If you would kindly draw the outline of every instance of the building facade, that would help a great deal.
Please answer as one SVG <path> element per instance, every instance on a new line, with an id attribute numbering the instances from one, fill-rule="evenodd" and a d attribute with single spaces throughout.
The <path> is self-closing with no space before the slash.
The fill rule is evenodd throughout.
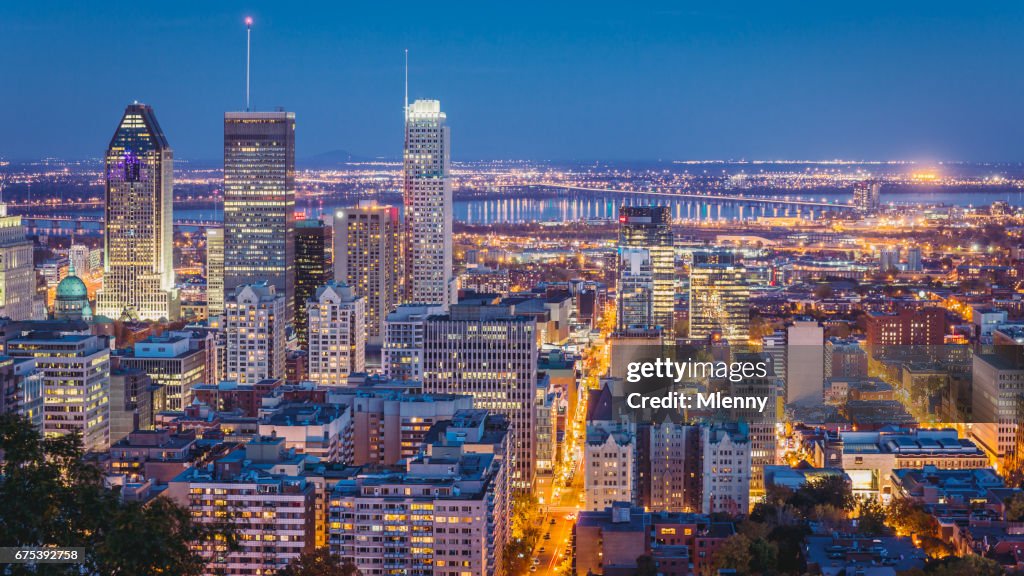
<path id="1" fill-rule="evenodd" d="M 237 287 L 226 303 L 224 326 L 226 341 L 226 379 L 241 384 L 252 384 L 269 379 L 281 379 L 285 377 L 286 365 L 285 361 L 286 339 L 285 329 L 286 297 L 276 291 L 273 285 L 259 283 Z"/>
<path id="2" fill-rule="evenodd" d="M 674 325 L 675 281 L 675 258 L 673 234 L 671 228 L 671 212 L 669 206 L 622 206 L 619 210 L 619 249 L 638 248 L 648 251 L 650 265 L 651 301 L 650 314 L 645 322 L 639 325 L 645 327 L 662 327 L 666 333 L 671 333 Z M 626 328 L 631 325 L 619 325 Z"/>
<path id="3" fill-rule="evenodd" d="M 452 192 L 450 177 L 450 135 L 445 116 L 437 100 L 417 100 L 406 108 L 403 180 L 403 196 L 405 225 L 404 244 L 406 302 L 448 305 L 453 296 L 451 292 L 453 275 Z"/>
<path id="4" fill-rule="evenodd" d="M 332 267 L 331 256 L 333 252 L 331 244 L 331 227 L 319 219 L 307 219 L 296 222 L 295 235 L 295 317 L 294 326 L 299 347 L 303 349 L 307 348 L 307 325 L 306 304 L 332 276 Z"/>
<path id="5" fill-rule="evenodd" d="M 402 266 L 400 224 L 397 208 L 364 201 L 356 207 L 340 210 L 335 214 L 334 227 L 334 280 L 350 285 L 357 295 L 365 297 L 366 303 L 367 338 L 370 343 L 381 344 L 384 334 L 384 323 L 387 316 L 395 310 L 402 298 Z"/>
<path id="6" fill-rule="evenodd" d="M 240 286 L 265 281 L 286 299 L 286 320 L 292 320 L 294 313 L 295 272 L 295 115 L 291 112 L 227 112 L 224 119 L 224 288 L 228 294 Z"/>
<path id="7" fill-rule="evenodd" d="M 114 319 L 123 318 L 142 320 L 177 319 L 179 302 L 174 283 L 173 252 L 173 153 L 151 107 L 137 103 L 128 106 L 106 152 L 105 173 L 106 190 L 105 203 L 105 254 L 103 286 L 97 297 L 97 314 Z"/>
<path id="8" fill-rule="evenodd" d="M 343 385 L 350 374 L 365 372 L 366 332 L 365 298 L 355 295 L 351 287 L 331 281 L 320 287 L 306 305 L 306 314 L 308 318 L 308 375 L 311 380 L 321 385 Z"/>

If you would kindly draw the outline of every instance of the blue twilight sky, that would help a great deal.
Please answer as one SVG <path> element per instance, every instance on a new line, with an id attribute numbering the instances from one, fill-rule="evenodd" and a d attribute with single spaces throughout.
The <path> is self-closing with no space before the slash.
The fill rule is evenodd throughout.
<path id="1" fill-rule="evenodd" d="M 78 158 L 101 155 L 126 104 L 135 99 L 152 104 L 178 158 L 213 161 L 221 157 L 223 111 L 244 108 L 244 15 L 254 16 L 253 99 L 258 109 L 282 106 L 297 113 L 299 158 L 342 149 L 360 156 L 399 156 L 401 147 L 402 49 L 410 48 L 410 97 L 440 99 L 452 126 L 454 159 L 831 159 L 1024 160 L 1024 2 L 646 1 L 334 1 L 86 1 L 2 0 L 0 10 L 0 156 L 17 159 L 51 156 Z"/>

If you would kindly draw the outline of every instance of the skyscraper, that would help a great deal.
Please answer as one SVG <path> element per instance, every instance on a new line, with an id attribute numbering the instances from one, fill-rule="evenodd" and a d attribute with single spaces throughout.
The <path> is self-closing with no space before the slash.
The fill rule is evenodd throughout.
<path id="1" fill-rule="evenodd" d="M 97 297 L 97 314 L 115 319 L 123 317 L 143 320 L 176 319 L 178 315 L 178 295 L 174 287 L 172 210 L 173 192 L 173 154 L 150 106 L 136 103 L 128 106 L 107 150 L 105 168 L 106 189 L 105 208 L 105 240 L 104 284 Z"/>
<path id="2" fill-rule="evenodd" d="M 451 296 L 451 283 L 453 275 L 452 244 L 452 190 L 449 175 L 450 151 L 450 136 L 445 114 L 441 110 L 438 100 L 417 100 L 406 108 L 403 197 L 405 224 L 404 250 L 407 302 L 449 304 Z"/>
<path id="3" fill-rule="evenodd" d="M 881 204 L 880 197 L 880 183 L 876 181 L 861 181 L 854 184 L 854 195 L 853 202 L 856 209 L 862 213 L 868 213 L 876 211 L 880 208 Z"/>
<path id="4" fill-rule="evenodd" d="M 206 254 L 207 314 L 210 318 L 223 315 L 224 311 L 224 228 L 206 228 Z"/>
<path id="5" fill-rule="evenodd" d="M 224 119 L 224 289 L 229 293 L 239 286 L 264 281 L 275 287 L 276 292 L 284 297 L 286 302 L 286 318 L 290 321 L 294 316 L 295 270 L 294 210 L 295 206 L 295 117 L 293 112 L 227 112 Z"/>
<path id="6" fill-rule="evenodd" d="M 316 290 L 315 295 L 307 301 L 309 351 L 308 362 L 310 379 L 321 385 L 344 385 L 349 374 L 365 371 L 366 326 L 365 321 L 365 298 L 356 295 L 350 286 L 332 281 Z"/>
<path id="7" fill-rule="evenodd" d="M 716 334 L 732 344 L 742 345 L 747 343 L 749 331 L 750 295 L 750 288 L 745 277 L 745 268 L 741 265 L 727 263 L 710 264 L 694 264 L 691 270 L 690 285 L 690 300 L 689 339 L 706 339 Z"/>
<path id="8" fill-rule="evenodd" d="M 675 287 L 675 265 L 673 235 L 671 228 L 671 214 L 669 206 L 622 206 L 619 210 L 619 249 L 638 248 L 646 250 L 649 254 L 651 283 L 651 299 L 650 314 L 645 322 L 635 322 L 631 325 L 648 328 L 661 326 L 667 334 L 673 331 Z M 620 258 L 620 273 L 630 271 L 621 267 L 623 262 Z"/>
<path id="9" fill-rule="evenodd" d="M 616 292 L 618 302 L 617 319 L 620 330 L 635 328 L 645 329 L 652 326 L 654 285 L 650 250 L 643 248 L 628 248 L 620 247 L 618 251 L 619 256 L 618 267 L 618 281 Z"/>
<path id="10" fill-rule="evenodd" d="M 334 277 L 336 281 L 345 283 L 352 287 L 355 293 L 366 298 L 366 321 L 368 342 L 381 344 L 384 332 L 383 327 L 386 316 L 395 310 L 401 299 L 402 266 L 398 209 L 392 206 L 385 206 L 363 201 L 356 207 L 337 211 L 334 222 Z"/>
<path id="11" fill-rule="evenodd" d="M 285 324 L 283 317 L 287 305 L 285 296 L 277 293 L 273 285 L 259 283 L 237 287 L 226 303 L 224 324 L 226 337 L 227 360 L 226 379 L 242 384 L 252 384 L 267 379 L 285 378 Z"/>
<path id="12" fill-rule="evenodd" d="M 319 287 L 323 286 L 332 277 L 331 246 L 331 228 L 321 219 L 306 219 L 296 222 L 295 229 L 295 288 L 294 299 L 295 316 L 294 326 L 299 347 L 306 350 L 307 342 L 307 320 L 306 309 L 307 301 L 314 297 Z"/>
<path id="13" fill-rule="evenodd" d="M 0 203 L 0 316 L 18 321 L 25 320 L 41 319 L 39 312 L 43 311 L 44 305 L 37 296 L 32 241 L 28 240 L 20 216 L 7 215 L 6 204 Z"/>

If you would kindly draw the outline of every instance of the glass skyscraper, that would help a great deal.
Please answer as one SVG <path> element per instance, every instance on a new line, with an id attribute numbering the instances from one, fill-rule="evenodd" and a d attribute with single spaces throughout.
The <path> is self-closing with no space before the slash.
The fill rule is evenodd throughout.
<path id="1" fill-rule="evenodd" d="M 176 319 L 178 315 L 178 296 L 174 286 L 173 251 L 173 153 L 150 105 L 134 103 L 127 107 L 107 150 L 105 168 L 106 189 L 105 208 L 105 255 L 103 287 L 97 297 L 97 315 L 138 320 Z"/>
<path id="2" fill-rule="evenodd" d="M 305 349 L 307 345 L 307 316 L 306 311 L 307 301 L 315 296 L 319 288 L 323 287 L 333 276 L 333 266 L 330 258 L 332 242 L 331 226 L 326 225 L 324 221 L 319 219 L 298 220 L 295 231 L 295 294 L 294 298 L 295 314 L 294 326 L 298 342 L 301 348 Z"/>
<path id="3" fill-rule="evenodd" d="M 294 317 L 295 273 L 294 261 L 295 251 L 295 117 L 293 112 L 276 111 L 272 112 L 227 112 L 224 119 L 224 290 L 229 293 L 239 286 L 265 281 L 286 299 L 286 317 L 290 322 Z"/>
<path id="4" fill-rule="evenodd" d="M 671 214 L 669 206 L 621 206 L 619 212 L 619 243 L 620 251 L 627 249 L 645 249 L 649 255 L 650 281 L 651 289 L 649 315 L 645 318 L 632 314 L 627 318 L 624 314 L 620 320 L 620 328 L 635 327 L 653 328 L 662 327 L 666 334 L 673 332 L 675 295 L 675 260 L 673 234 L 671 228 Z M 635 276 L 634 268 L 625 266 L 625 261 L 620 258 L 620 283 L 624 283 L 626 273 Z"/>
<path id="5" fill-rule="evenodd" d="M 441 111 L 439 100 L 416 100 L 406 110 L 403 196 L 405 225 L 404 249 L 406 281 L 406 302 L 446 304 L 450 302 L 453 276 L 452 245 L 452 190 L 449 175 L 450 151 L 450 136 L 445 114 Z"/>

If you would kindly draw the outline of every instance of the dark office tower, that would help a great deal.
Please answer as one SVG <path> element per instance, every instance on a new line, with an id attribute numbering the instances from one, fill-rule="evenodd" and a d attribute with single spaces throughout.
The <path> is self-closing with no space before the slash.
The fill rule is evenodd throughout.
<path id="1" fill-rule="evenodd" d="M 295 116 L 292 112 L 277 111 L 273 112 L 227 112 L 224 119 L 224 289 L 230 295 L 238 286 L 265 282 L 275 287 L 277 293 L 286 296 L 286 320 L 294 319 L 295 267 L 294 209 L 295 205 Z"/>
<path id="2" fill-rule="evenodd" d="M 105 167 L 106 192 L 105 197 L 105 238 L 104 285 L 97 297 L 97 315 L 138 320 L 178 319 L 178 297 L 174 287 L 172 217 L 173 185 L 173 154 L 150 106 L 135 103 L 128 106 L 107 149 Z"/>
<path id="3" fill-rule="evenodd" d="M 673 329 L 675 290 L 675 264 L 673 234 L 671 228 L 671 215 L 669 206 L 645 206 L 635 207 L 621 206 L 619 212 L 619 246 L 620 252 L 636 249 L 645 250 L 649 256 L 650 298 L 649 315 L 641 321 L 634 317 L 630 317 L 628 326 L 620 322 L 620 328 L 638 327 L 651 328 L 659 326 L 667 333 L 671 333 Z M 634 274 L 636 266 L 626 267 L 620 259 L 620 272 Z"/>
<path id="4" fill-rule="evenodd" d="M 306 349 L 307 341 L 307 324 L 306 303 L 316 294 L 317 289 L 325 285 L 333 276 L 331 257 L 332 236 L 331 229 L 323 220 L 314 219 L 296 221 L 295 230 L 295 278 L 294 309 L 295 317 L 294 326 L 298 342 L 302 349 Z"/>

